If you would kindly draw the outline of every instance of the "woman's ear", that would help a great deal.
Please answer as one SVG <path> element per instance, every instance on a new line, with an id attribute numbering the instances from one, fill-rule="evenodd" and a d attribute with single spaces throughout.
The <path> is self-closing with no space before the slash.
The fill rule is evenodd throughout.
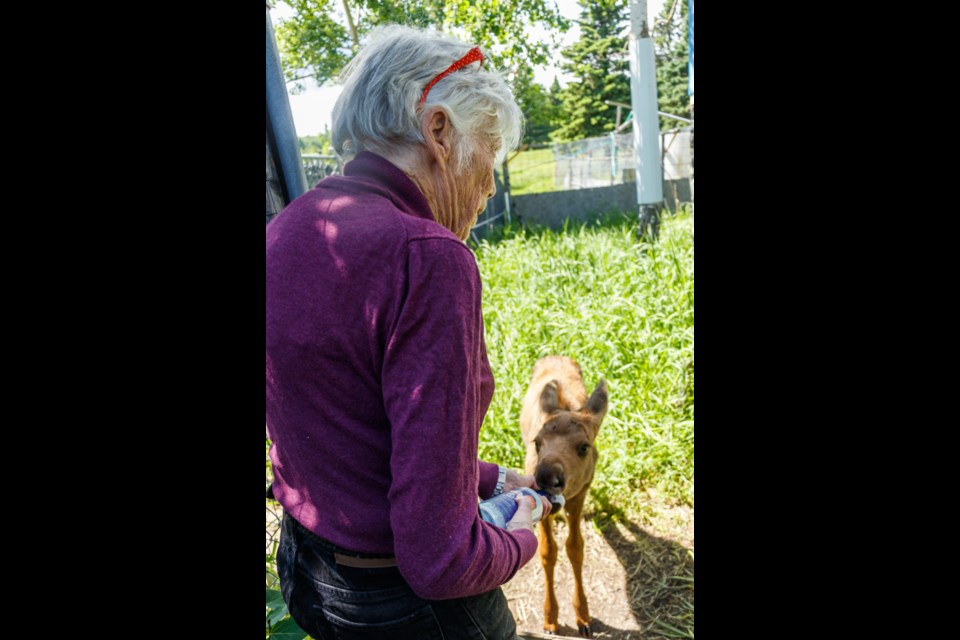
<path id="1" fill-rule="evenodd" d="M 446 113 L 441 107 L 432 107 L 423 114 L 421 121 L 421 131 L 424 138 L 427 151 L 432 160 L 445 169 L 449 166 L 452 155 L 452 126 Z"/>

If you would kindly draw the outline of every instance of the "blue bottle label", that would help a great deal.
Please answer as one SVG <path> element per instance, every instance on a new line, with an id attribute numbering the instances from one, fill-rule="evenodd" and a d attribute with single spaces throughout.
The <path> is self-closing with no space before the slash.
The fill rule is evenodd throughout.
<path id="1" fill-rule="evenodd" d="M 514 515 L 518 507 L 516 496 L 520 493 L 526 494 L 535 500 L 535 505 L 531 513 L 534 523 L 542 516 L 542 504 L 537 493 L 531 489 L 523 487 L 500 495 L 481 502 L 479 508 L 482 519 L 501 528 L 506 528 L 506 524 Z"/>

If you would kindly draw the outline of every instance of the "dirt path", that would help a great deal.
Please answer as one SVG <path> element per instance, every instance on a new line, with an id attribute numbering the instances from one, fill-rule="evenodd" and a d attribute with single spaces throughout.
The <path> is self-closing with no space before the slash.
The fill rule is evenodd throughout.
<path id="1" fill-rule="evenodd" d="M 585 521 L 583 529 L 585 544 L 584 578 L 586 594 L 592 619 L 593 638 L 604 640 L 648 640 L 664 638 L 693 637 L 694 576 L 694 511 L 688 507 L 669 507 L 652 501 L 650 512 L 656 514 L 641 524 L 629 522 L 604 522 L 601 528 L 593 519 Z M 536 557 L 503 587 L 520 632 L 542 633 L 544 586 L 540 558 Z M 556 536 L 560 549 L 555 575 L 556 593 L 560 608 L 560 635 L 578 637 L 572 604 L 573 590 L 572 572 L 563 544 L 567 536 L 566 523 L 557 519 Z"/>

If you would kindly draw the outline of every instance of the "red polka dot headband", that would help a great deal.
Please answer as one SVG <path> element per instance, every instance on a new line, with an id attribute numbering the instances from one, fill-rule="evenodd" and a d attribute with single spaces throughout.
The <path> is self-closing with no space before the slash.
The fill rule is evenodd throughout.
<path id="1" fill-rule="evenodd" d="M 474 62 L 479 61 L 482 69 L 484 58 L 478 46 L 469 51 L 464 56 L 455 62 L 444 71 L 435 77 L 425 88 L 419 103 L 419 107 L 423 105 L 431 88 L 438 82 L 445 77 L 450 74 Z"/>

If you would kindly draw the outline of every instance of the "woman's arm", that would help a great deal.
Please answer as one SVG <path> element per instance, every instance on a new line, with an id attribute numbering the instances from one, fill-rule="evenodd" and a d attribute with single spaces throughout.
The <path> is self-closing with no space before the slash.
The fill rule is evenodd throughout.
<path id="1" fill-rule="evenodd" d="M 392 427 L 390 518 L 399 570 L 416 593 L 427 599 L 444 599 L 480 594 L 504 584 L 533 556 L 538 544 L 532 530 L 504 531 L 481 520 L 476 504 L 482 465 L 477 462 L 477 438 L 485 407 L 481 394 L 482 378 L 489 375 L 482 348 L 483 328 L 479 274 L 474 257 L 463 244 L 445 237 L 410 241 L 407 294 L 396 325 L 389 339 L 382 374 L 384 402 Z"/>
<path id="2" fill-rule="evenodd" d="M 479 475 L 478 492 L 478 496 L 482 499 L 487 499 L 497 494 L 496 490 L 499 484 L 499 480 L 501 469 L 500 465 L 478 460 L 478 471 Z M 504 488 L 500 486 L 500 493 Z"/>

